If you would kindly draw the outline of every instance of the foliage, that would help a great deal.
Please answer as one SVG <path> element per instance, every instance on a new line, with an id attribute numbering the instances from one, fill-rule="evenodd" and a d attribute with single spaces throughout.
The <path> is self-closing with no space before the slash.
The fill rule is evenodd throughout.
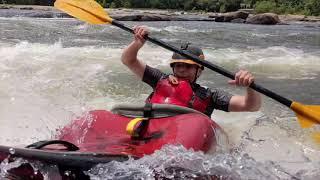
<path id="1" fill-rule="evenodd" d="M 319 16 L 320 14 L 320 1 L 318 0 L 307 0 L 305 6 L 306 15 L 312 15 Z"/>
<path id="2" fill-rule="evenodd" d="M 221 6 L 219 7 L 223 6 L 224 11 L 228 12 L 232 11 L 235 11 L 239 9 L 240 8 L 241 0 L 219 0 Z"/>
<path id="3" fill-rule="evenodd" d="M 271 1 L 260 1 L 258 2 L 257 2 L 255 6 L 255 10 L 257 13 L 261 13 L 272 12 L 276 9 L 277 5 L 275 2 Z"/>
<path id="4" fill-rule="evenodd" d="M 54 0 L 4 0 L 1 2 L 4 2 L 8 4 L 15 4 L 30 5 L 53 5 Z"/>

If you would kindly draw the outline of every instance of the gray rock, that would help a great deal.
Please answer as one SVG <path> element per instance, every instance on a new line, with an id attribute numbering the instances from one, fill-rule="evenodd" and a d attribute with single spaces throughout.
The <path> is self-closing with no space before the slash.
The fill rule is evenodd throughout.
<path id="1" fill-rule="evenodd" d="M 231 20 L 231 23 L 244 23 L 247 21 L 244 19 L 239 18 Z"/>
<path id="2" fill-rule="evenodd" d="M 131 15 L 127 14 L 128 15 L 111 15 L 112 18 L 121 21 L 168 21 L 173 20 L 169 17 L 171 16 L 163 15 L 147 14 L 135 14 Z"/>
<path id="3" fill-rule="evenodd" d="M 9 9 L 11 7 L 3 5 L 2 5 L 1 4 L 0 9 Z"/>
<path id="4" fill-rule="evenodd" d="M 24 10 L 33 10 L 33 8 L 31 7 L 22 7 L 19 9 Z"/>
<path id="5" fill-rule="evenodd" d="M 243 19 L 245 20 L 249 15 L 249 13 L 244 11 L 238 11 L 234 12 L 226 13 L 220 15 L 216 17 L 215 16 L 215 21 L 218 22 L 230 22 L 235 19 Z"/>
<path id="6" fill-rule="evenodd" d="M 65 13 L 58 11 L 46 11 L 30 10 L 12 9 L 1 9 L 0 13 L 0 17 L 23 17 L 40 18 L 58 18 L 56 17 L 63 18 L 70 18 L 71 16 Z"/>
<path id="7" fill-rule="evenodd" d="M 270 25 L 274 25 L 280 23 L 280 20 L 277 14 L 271 13 L 262 13 L 264 14 L 259 14 L 252 16 L 254 17 L 249 17 L 246 21 L 246 23 L 251 24 L 257 24 Z"/>
<path id="8" fill-rule="evenodd" d="M 179 16 L 168 15 L 164 14 L 130 14 L 114 15 L 110 14 L 110 16 L 114 19 L 121 21 L 213 21 L 215 20 L 211 18 L 197 17 Z"/>
<path id="9" fill-rule="evenodd" d="M 306 20 L 307 16 L 303 15 L 293 15 L 289 14 L 287 15 L 279 15 L 280 21 L 284 22 L 297 21 L 304 21 L 305 18 Z"/>

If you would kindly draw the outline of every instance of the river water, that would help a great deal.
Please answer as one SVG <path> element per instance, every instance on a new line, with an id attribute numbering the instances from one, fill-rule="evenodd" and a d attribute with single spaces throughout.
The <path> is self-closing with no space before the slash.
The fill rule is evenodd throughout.
<path id="1" fill-rule="evenodd" d="M 54 138 L 59 128 L 90 110 L 97 109 L 109 109 L 114 105 L 120 103 L 141 103 L 152 89 L 138 80 L 120 61 L 122 49 L 132 40 L 132 35 L 115 27 L 107 25 L 99 26 L 89 25 L 73 19 L 42 19 L 15 17 L 13 18 L 0 18 L 0 144 L 20 146 L 40 140 Z M 225 179 L 318 179 L 320 172 L 320 144 L 313 140 L 312 133 L 320 130 L 319 125 L 308 129 L 301 129 L 292 110 L 263 95 L 263 104 L 260 112 L 248 113 L 228 113 L 215 111 L 212 118 L 222 126 L 229 136 L 230 148 L 223 152 L 208 154 L 185 149 L 179 146 L 167 146 L 154 154 L 143 158 L 122 163 L 115 162 L 98 166 L 87 172 L 93 179 L 152 179 L 155 173 L 164 178 L 194 178 L 200 175 L 216 175 Z M 297 23 L 289 25 L 265 26 L 256 25 L 204 22 L 123 22 L 129 26 L 140 24 L 149 26 L 153 36 L 175 45 L 188 41 L 203 48 L 207 60 L 233 72 L 243 69 L 248 69 L 255 75 L 257 83 L 290 99 L 307 104 L 320 104 L 320 24 Z M 168 65 L 172 53 L 148 42 L 138 56 L 148 64 L 169 73 L 171 70 Z M 244 89 L 228 85 L 225 77 L 206 69 L 199 80 L 200 84 L 213 88 L 217 87 L 235 94 L 244 94 Z M 187 171 L 177 171 L 167 170 L 168 165 L 189 170 Z M 50 180 L 50 172 L 45 176 Z M 1 165 L 1 169 L 6 169 L 5 165 Z"/>

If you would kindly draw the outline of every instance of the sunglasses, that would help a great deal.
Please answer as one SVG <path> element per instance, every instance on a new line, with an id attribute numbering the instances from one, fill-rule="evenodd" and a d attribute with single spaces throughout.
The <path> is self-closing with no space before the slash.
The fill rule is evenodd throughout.
<path id="1" fill-rule="evenodd" d="M 197 67 L 197 65 L 185 63 L 174 63 L 173 66 L 175 68 L 184 68 L 188 69 L 192 68 Z"/>

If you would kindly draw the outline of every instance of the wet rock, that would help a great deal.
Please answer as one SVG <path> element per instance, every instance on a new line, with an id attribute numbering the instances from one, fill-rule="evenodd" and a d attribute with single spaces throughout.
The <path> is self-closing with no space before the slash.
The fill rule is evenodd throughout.
<path id="1" fill-rule="evenodd" d="M 114 19 L 121 21 L 213 21 L 214 19 L 208 17 L 204 14 L 191 13 L 175 11 L 157 10 L 148 9 L 144 10 L 132 9 L 106 9 L 109 15 Z M 0 6 L 1 11 L 0 12 L 0 17 L 22 17 L 45 18 L 54 18 L 58 17 L 62 18 L 67 17 L 67 18 L 71 17 L 71 16 L 54 8 L 50 6 L 37 6 L 17 5 L 8 7 L 6 6 Z"/>
<path id="2" fill-rule="evenodd" d="M 244 23 L 247 21 L 244 19 L 239 18 L 231 20 L 231 23 Z"/>
<path id="3" fill-rule="evenodd" d="M 283 22 L 279 22 L 281 23 L 277 23 L 277 25 L 291 25 L 289 23 Z"/>
<path id="4" fill-rule="evenodd" d="M 279 15 L 279 17 L 281 21 L 290 22 L 295 21 L 295 22 L 299 21 L 312 22 L 320 22 L 320 17 L 318 16 L 313 16 L 297 15 L 292 15 L 288 14 L 290 15 Z"/>
<path id="5" fill-rule="evenodd" d="M 218 22 L 230 22 L 235 19 L 243 19 L 245 20 L 249 15 L 249 13 L 244 11 L 238 11 L 234 12 L 226 13 L 220 15 L 216 17 L 215 16 L 215 21 Z"/>
<path id="6" fill-rule="evenodd" d="M 320 22 L 320 17 L 318 16 L 307 16 L 309 17 L 305 17 L 302 21 L 311 22 Z"/>
<path id="7" fill-rule="evenodd" d="M 163 15 L 144 14 L 136 14 L 132 15 L 111 15 L 112 17 L 113 18 L 120 21 L 169 21 L 172 19 L 169 16 Z"/>
<path id="8" fill-rule="evenodd" d="M 307 17 L 304 15 L 293 15 L 289 14 L 287 15 L 279 15 L 280 20 L 283 21 L 289 22 L 290 21 L 305 21 L 303 20 Z"/>
<path id="9" fill-rule="evenodd" d="M 9 9 L 11 7 L 3 5 L 2 5 L 1 4 L 0 9 Z"/>
<path id="10" fill-rule="evenodd" d="M 246 23 L 251 24 L 257 24 L 270 25 L 274 25 L 280 23 L 280 20 L 277 14 L 271 13 L 264 13 L 262 14 L 258 14 L 251 17 L 247 18 Z"/>
<path id="11" fill-rule="evenodd" d="M 224 16 L 219 16 L 215 17 L 215 22 L 226 22 L 224 20 Z"/>
<path id="12" fill-rule="evenodd" d="M 221 16 L 221 13 L 208 13 L 208 17 L 211 18 L 216 18 Z"/>
<path id="13" fill-rule="evenodd" d="M 57 11 L 47 11 L 29 10 L 9 9 L 2 9 L 0 12 L 0 17 L 23 17 L 40 18 L 70 18 L 71 16 L 65 13 Z"/>
<path id="14" fill-rule="evenodd" d="M 204 17 L 188 16 L 184 16 L 165 14 L 136 14 L 133 13 L 129 14 L 116 15 L 110 14 L 110 16 L 114 19 L 121 21 L 214 21 L 214 19 Z"/>
<path id="15" fill-rule="evenodd" d="M 22 7 L 19 9 L 24 10 L 33 10 L 33 8 L 31 7 Z"/>

